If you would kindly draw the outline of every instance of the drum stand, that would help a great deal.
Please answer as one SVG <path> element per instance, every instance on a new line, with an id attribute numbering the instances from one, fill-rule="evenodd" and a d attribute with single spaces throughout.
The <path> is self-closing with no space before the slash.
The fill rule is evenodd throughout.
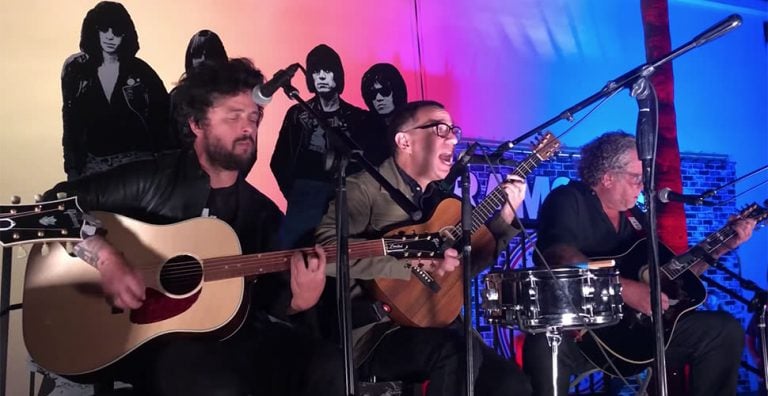
<path id="1" fill-rule="evenodd" d="M 561 343 L 562 339 L 561 331 L 560 327 L 551 326 L 547 327 L 546 334 L 547 341 L 552 351 L 552 372 L 553 394 L 554 396 L 558 396 L 558 348 Z"/>

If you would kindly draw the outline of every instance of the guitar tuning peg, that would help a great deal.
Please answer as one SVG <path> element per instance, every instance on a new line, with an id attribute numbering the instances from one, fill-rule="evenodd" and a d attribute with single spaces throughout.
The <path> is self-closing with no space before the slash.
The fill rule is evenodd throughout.
<path id="1" fill-rule="evenodd" d="M 63 199 L 67 198 L 67 193 L 65 192 L 57 192 L 56 195 L 57 199 Z"/>
<path id="2" fill-rule="evenodd" d="M 13 195 L 10 200 L 11 204 L 19 204 L 21 201 L 21 197 L 17 195 Z"/>
<path id="3" fill-rule="evenodd" d="M 43 194 L 35 194 L 33 198 L 35 203 L 37 203 L 41 202 L 43 198 L 42 195 Z"/>
<path id="4" fill-rule="evenodd" d="M 18 246 L 16 257 L 19 259 L 23 259 L 29 256 L 29 247 L 24 245 L 19 245 L 21 246 Z"/>

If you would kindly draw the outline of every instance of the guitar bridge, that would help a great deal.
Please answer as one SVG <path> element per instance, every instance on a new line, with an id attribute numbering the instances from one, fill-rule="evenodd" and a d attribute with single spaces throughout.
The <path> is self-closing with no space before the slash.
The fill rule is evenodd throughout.
<path id="1" fill-rule="evenodd" d="M 414 266 L 410 268 L 413 274 L 417 279 L 434 293 L 438 293 L 441 288 L 439 284 L 435 281 L 433 277 L 422 268 Z"/>

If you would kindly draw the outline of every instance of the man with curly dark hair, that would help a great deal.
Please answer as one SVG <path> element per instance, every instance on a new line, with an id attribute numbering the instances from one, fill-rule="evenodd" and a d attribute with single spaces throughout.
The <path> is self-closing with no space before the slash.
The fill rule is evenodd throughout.
<path id="1" fill-rule="evenodd" d="M 129 163 L 102 173 L 59 184 L 45 194 L 49 200 L 61 191 L 75 197 L 84 209 L 114 212 L 152 223 L 168 224 L 200 216 L 213 216 L 229 224 L 237 235 L 243 253 L 258 253 L 274 250 L 276 233 L 283 216 L 274 203 L 244 179 L 256 160 L 258 131 L 264 110 L 251 99 L 252 88 L 264 82 L 262 74 L 248 59 L 233 59 L 226 62 L 205 62 L 191 69 L 179 83 L 176 92 L 176 118 L 183 122 L 189 150 L 165 153 L 154 159 Z M 179 336 L 178 332 L 154 338 L 94 375 L 133 383 L 137 394 L 166 396 L 189 395 L 338 395 L 342 393 L 342 363 L 335 347 L 307 337 L 288 324 L 300 313 L 315 305 L 325 284 L 325 257 L 321 249 L 315 248 L 316 255 L 305 258 L 296 252 L 290 260 L 290 274 L 278 273 L 260 276 L 256 283 L 246 282 L 243 318 L 232 319 L 233 330 L 223 342 L 211 336 Z M 135 310 L 152 301 L 148 287 L 154 280 L 145 278 L 136 263 L 128 263 L 118 248 L 99 235 L 93 235 L 74 247 L 75 253 L 99 271 L 103 292 L 108 302 L 118 309 Z"/>

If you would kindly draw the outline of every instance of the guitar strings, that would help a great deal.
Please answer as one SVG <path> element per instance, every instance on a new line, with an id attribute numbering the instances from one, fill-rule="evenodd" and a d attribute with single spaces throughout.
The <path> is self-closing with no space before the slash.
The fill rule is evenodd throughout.
<path id="1" fill-rule="evenodd" d="M 171 282 L 182 281 L 192 278 L 199 278 L 202 273 L 206 275 L 204 281 L 211 281 L 229 278 L 228 274 L 238 274 L 232 277 L 240 277 L 263 274 L 273 272 L 289 269 L 290 257 L 276 257 L 257 263 L 253 263 L 251 258 L 236 259 L 225 261 L 223 260 L 210 262 L 203 259 L 202 266 L 196 265 L 192 268 L 185 267 L 162 271 L 162 280 Z M 353 254 L 367 256 L 374 255 L 381 250 L 376 249 L 358 249 L 351 252 Z M 258 271 L 248 272 L 249 268 Z M 178 264 L 176 263 L 170 263 L 165 266 Z M 194 264 L 199 264 L 195 260 Z"/>
<path id="2" fill-rule="evenodd" d="M 268 252 L 244 255 L 235 255 L 220 257 L 208 258 L 204 258 L 200 260 L 189 260 L 164 263 L 163 267 L 185 267 L 191 265 L 198 265 L 202 261 L 206 268 L 215 269 L 220 268 L 227 269 L 227 267 L 241 266 L 244 264 L 252 263 L 255 259 L 261 262 L 254 265 L 260 266 L 262 262 L 266 265 L 277 262 L 288 262 L 293 254 L 297 252 L 305 254 L 311 254 L 315 249 L 305 248 L 286 251 L 282 251 Z M 354 245 L 350 245 L 350 251 L 364 250 L 377 250 L 375 246 L 370 246 L 367 241 Z M 326 254 L 335 256 L 335 245 L 322 246 Z M 160 267 L 155 265 L 135 266 L 134 268 L 142 270 L 145 269 L 155 269 Z M 375 244 L 379 245 L 378 240 Z"/>
<path id="3" fill-rule="evenodd" d="M 0 213 L 0 218 L 7 219 L 13 219 L 35 215 L 43 214 L 45 213 L 61 211 L 60 207 L 55 209 L 39 210 L 40 211 L 34 210 L 23 212 L 13 213 L 7 212 L 9 213 Z"/>
<path id="4" fill-rule="evenodd" d="M 190 260 L 170 262 L 161 267 L 153 266 L 137 266 L 133 268 L 140 270 L 156 270 L 160 267 L 164 279 L 180 278 L 190 276 L 198 276 L 202 272 L 214 276 L 222 273 L 226 273 L 236 270 L 240 272 L 249 269 L 265 269 L 267 273 L 271 269 L 288 269 L 287 265 L 290 261 L 290 257 L 294 252 L 313 253 L 314 249 L 307 248 L 284 252 L 270 252 L 240 256 L 241 255 L 207 259 L 202 259 L 202 264 L 196 260 Z M 349 251 L 353 256 L 373 257 L 379 256 L 383 248 L 382 244 L 403 242 L 403 238 L 384 238 L 378 240 L 351 242 Z M 324 247 L 329 259 L 336 259 L 335 245 L 328 245 Z M 261 261 L 254 264 L 253 259 Z M 415 253 L 412 258 L 419 258 Z"/>
<path id="5" fill-rule="evenodd" d="M 735 230 L 730 226 L 731 222 L 730 222 L 723 227 L 709 236 L 701 243 L 697 245 L 706 245 L 705 250 L 709 253 L 722 246 L 736 235 Z M 671 267 L 669 263 L 664 265 L 661 269 L 670 279 L 674 279 L 691 269 L 692 266 L 702 261 L 701 257 L 693 263 L 677 269 Z M 749 214 L 745 216 L 740 213 L 735 220 L 746 218 L 750 218 Z M 669 266 L 672 273 L 667 272 L 665 268 Z M 715 242 L 714 246 L 710 245 Z"/>

